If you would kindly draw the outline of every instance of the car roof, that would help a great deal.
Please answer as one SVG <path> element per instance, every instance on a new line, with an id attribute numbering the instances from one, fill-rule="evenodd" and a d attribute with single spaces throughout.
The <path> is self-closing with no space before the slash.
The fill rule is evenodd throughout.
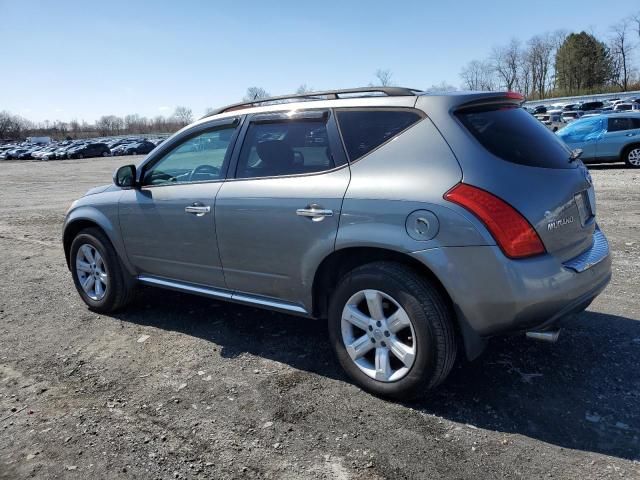
<path id="1" fill-rule="evenodd" d="M 618 113 L 612 114 L 608 114 L 586 115 L 580 118 L 578 121 L 586 119 L 592 119 L 597 117 L 606 118 L 640 118 L 640 112 L 636 111 L 635 112 L 631 111 L 625 111 Z"/>
<path id="2" fill-rule="evenodd" d="M 355 89 L 338 90 L 274 97 L 248 102 L 231 105 L 217 109 L 182 129 L 181 131 L 214 120 L 250 114 L 280 112 L 302 109 L 316 109 L 362 107 L 415 107 L 419 98 L 428 98 L 446 108 L 452 108 L 474 102 L 480 102 L 497 98 L 523 103 L 524 99 L 520 94 L 513 92 L 461 91 L 438 93 L 428 93 L 414 89 L 399 87 L 364 87 Z"/>

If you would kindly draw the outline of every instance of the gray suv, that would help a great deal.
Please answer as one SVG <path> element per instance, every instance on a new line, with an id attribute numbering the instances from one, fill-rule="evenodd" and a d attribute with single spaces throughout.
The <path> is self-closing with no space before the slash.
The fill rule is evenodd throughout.
<path id="1" fill-rule="evenodd" d="M 396 87 L 318 92 L 233 105 L 218 110 L 176 133 L 147 156 L 138 166 L 126 165 L 115 171 L 113 184 L 93 189 L 73 204 L 66 215 L 63 237 L 64 251 L 77 291 L 88 306 L 97 312 L 111 312 L 128 304 L 138 283 L 276 310 L 308 318 L 328 319 L 330 342 L 350 378 L 373 394 L 404 399 L 442 383 L 461 349 L 470 360 L 478 356 L 491 336 L 516 333 L 543 340 L 556 340 L 561 319 L 586 308 L 611 280 L 611 262 L 607 240 L 597 224 L 594 190 L 588 170 L 566 146 L 521 107 L 522 95 L 511 93 L 464 93 L 431 96 L 411 89 Z"/>

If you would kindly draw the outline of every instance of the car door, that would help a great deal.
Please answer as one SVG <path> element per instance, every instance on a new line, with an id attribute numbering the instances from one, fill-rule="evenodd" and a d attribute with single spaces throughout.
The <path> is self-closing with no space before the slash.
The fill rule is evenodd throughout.
<path id="1" fill-rule="evenodd" d="M 120 224 L 128 258 L 142 276 L 166 279 L 181 282 L 223 288 L 225 284 L 217 246 L 214 207 L 216 196 L 225 177 L 233 144 L 237 135 L 238 118 L 207 124 L 193 133 L 182 135 L 167 145 L 142 166 L 139 176 L 140 188 L 126 190 L 120 199 L 119 212 Z"/>
<path id="2" fill-rule="evenodd" d="M 328 110 L 311 110 L 273 114 L 258 114 L 249 119 L 244 128 L 243 141 L 234 154 L 234 178 L 229 178 L 221 187 L 216 204 L 216 219 L 220 254 L 228 287 L 236 292 L 234 298 L 242 299 L 243 295 L 279 299 L 279 307 L 299 312 L 310 294 L 313 270 L 334 248 L 343 198 L 350 179 L 350 173 L 332 112 Z M 295 305 L 290 308 L 281 305 Z"/>
<path id="3" fill-rule="evenodd" d="M 633 130 L 632 117 L 621 116 L 619 117 L 607 117 L 607 130 L 598 141 L 598 157 L 607 160 L 614 160 L 619 159 L 622 147 L 637 135 L 637 130 Z"/>
<path id="4" fill-rule="evenodd" d="M 598 156 L 605 159 L 612 160 L 619 160 L 623 148 L 630 143 L 638 140 L 640 131 L 638 123 L 640 119 L 630 117 L 609 117 L 607 131 L 598 142 Z"/>

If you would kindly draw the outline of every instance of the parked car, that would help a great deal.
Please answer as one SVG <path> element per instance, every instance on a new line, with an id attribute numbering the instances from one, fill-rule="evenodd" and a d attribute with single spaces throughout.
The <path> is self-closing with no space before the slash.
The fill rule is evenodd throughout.
<path id="1" fill-rule="evenodd" d="M 474 359 L 491 336 L 525 331 L 530 338 L 555 340 L 562 317 L 584 310 L 610 281 L 611 263 L 607 241 L 596 222 L 594 190 L 588 171 L 569 148 L 522 108 L 520 94 L 493 92 L 428 95 L 400 87 L 367 88 L 315 93 L 312 100 L 273 104 L 284 97 L 221 108 L 172 136 L 138 165 L 121 166 L 114 174 L 114 184 L 94 189 L 71 205 L 63 225 L 63 250 L 79 295 L 92 310 L 109 313 L 127 305 L 137 284 L 168 288 L 328 321 L 329 338 L 341 365 L 358 385 L 381 396 L 404 398 L 438 386 L 450 372 L 459 350 Z M 191 144 L 217 144 L 217 149 L 192 150 Z M 307 143 L 310 134 L 321 139 L 324 130 L 328 143 Z"/>
<path id="2" fill-rule="evenodd" d="M 540 106 L 536 106 L 533 110 L 533 113 L 534 115 L 547 113 L 547 107 L 543 105 L 538 105 Z"/>
<path id="3" fill-rule="evenodd" d="M 105 157 L 111 155 L 111 152 L 107 145 L 103 143 L 88 143 L 71 149 L 67 151 L 67 158 L 86 158 L 103 156 Z"/>
<path id="4" fill-rule="evenodd" d="M 582 151 L 580 158 L 584 163 L 604 163 L 624 161 L 629 167 L 640 168 L 640 113 L 622 113 L 614 115 L 597 115 L 575 121 L 556 133 L 571 149 L 578 149 Z"/>
<path id="5" fill-rule="evenodd" d="M 562 120 L 565 124 L 573 121 L 583 116 L 584 112 L 580 111 L 567 111 L 562 113 Z"/>
<path id="6" fill-rule="evenodd" d="M 36 159 L 47 160 L 59 147 L 58 145 L 54 144 L 41 149 L 36 152 L 32 153 L 32 157 Z"/>
<path id="7" fill-rule="evenodd" d="M 19 147 L 6 151 L 4 155 L 5 159 L 19 159 L 20 155 L 21 155 L 29 151 L 29 149 L 25 147 Z"/>
<path id="8" fill-rule="evenodd" d="M 129 146 L 128 142 L 127 144 L 121 144 L 114 147 L 111 150 L 113 156 L 118 156 L 125 155 L 125 148 Z"/>
<path id="9" fill-rule="evenodd" d="M 601 101 L 593 101 L 589 102 L 584 102 L 578 105 L 575 109 L 583 112 L 597 110 L 601 109 L 605 107 L 605 103 Z"/>
<path id="10" fill-rule="evenodd" d="M 633 102 L 623 102 L 621 103 L 617 103 L 613 108 L 613 110 L 617 112 L 620 111 L 633 111 L 640 110 L 640 104 Z"/>
<path id="11" fill-rule="evenodd" d="M 125 146 L 123 150 L 125 155 L 133 155 L 148 154 L 157 146 L 153 143 L 145 140 L 138 142 Z"/>
<path id="12" fill-rule="evenodd" d="M 536 115 L 536 118 L 544 125 L 553 132 L 555 132 L 560 129 L 566 125 L 566 121 L 563 119 L 563 115 L 558 111 L 557 112 L 544 114 Z"/>

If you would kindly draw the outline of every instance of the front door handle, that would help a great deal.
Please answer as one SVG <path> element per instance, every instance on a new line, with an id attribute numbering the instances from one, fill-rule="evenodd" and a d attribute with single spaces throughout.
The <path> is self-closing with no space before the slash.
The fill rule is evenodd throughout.
<path id="1" fill-rule="evenodd" d="M 197 202 L 193 204 L 185 207 L 185 212 L 188 213 L 193 214 L 199 217 L 203 216 L 211 211 L 211 207 L 207 205 L 204 205 L 198 202 Z"/>
<path id="2" fill-rule="evenodd" d="M 322 220 L 326 217 L 330 217 L 333 216 L 333 210 L 323 208 L 319 205 L 315 204 L 311 204 L 304 208 L 296 210 L 296 214 L 299 216 L 307 217 L 316 222 Z"/>

